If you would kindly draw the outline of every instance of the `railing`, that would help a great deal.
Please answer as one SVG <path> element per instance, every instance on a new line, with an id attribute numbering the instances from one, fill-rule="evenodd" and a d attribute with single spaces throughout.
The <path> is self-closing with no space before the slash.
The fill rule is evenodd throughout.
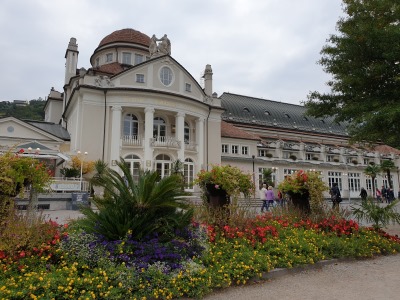
<path id="1" fill-rule="evenodd" d="M 142 138 L 140 136 L 136 135 L 123 135 L 122 138 L 122 143 L 123 145 L 136 146 L 142 146 Z"/>
<path id="2" fill-rule="evenodd" d="M 197 149 L 197 144 L 193 142 L 188 142 L 190 143 L 185 143 L 185 150 L 189 150 L 194 151 Z"/>
<path id="3" fill-rule="evenodd" d="M 51 183 L 50 186 L 50 191 L 57 192 L 69 192 L 76 191 L 89 192 L 90 190 L 90 184 L 88 181 L 84 180 L 81 181 L 80 178 L 54 178 Z"/>
<path id="4" fill-rule="evenodd" d="M 158 136 L 159 137 L 151 138 L 150 141 L 150 145 L 154 147 L 163 147 L 176 148 L 180 148 L 181 142 L 175 139 L 174 137 Z"/>

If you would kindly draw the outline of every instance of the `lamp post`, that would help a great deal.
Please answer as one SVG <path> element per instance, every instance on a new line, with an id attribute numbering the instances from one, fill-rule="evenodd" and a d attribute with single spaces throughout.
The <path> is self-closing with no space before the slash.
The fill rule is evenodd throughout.
<path id="1" fill-rule="evenodd" d="M 252 160 L 253 176 L 253 183 L 255 187 L 255 155 L 252 155 Z M 255 197 L 255 190 L 254 188 L 253 197 L 254 199 Z"/>
<path id="2" fill-rule="evenodd" d="M 78 156 L 79 154 L 80 164 L 80 189 L 82 192 L 83 184 L 83 160 L 81 156 L 81 151 L 77 151 Z M 88 153 L 89 152 L 84 152 L 85 157 Z"/>

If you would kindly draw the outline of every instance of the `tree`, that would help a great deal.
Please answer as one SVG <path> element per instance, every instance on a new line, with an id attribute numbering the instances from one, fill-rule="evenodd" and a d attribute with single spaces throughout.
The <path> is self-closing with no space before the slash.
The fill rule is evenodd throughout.
<path id="1" fill-rule="evenodd" d="M 383 172 L 386 172 L 387 179 L 389 183 L 389 187 L 392 189 L 393 188 L 393 184 L 391 178 L 391 170 L 393 170 L 397 168 L 392 160 L 383 160 L 381 163 L 380 167 Z"/>
<path id="2" fill-rule="evenodd" d="M 265 168 L 264 170 L 263 168 L 262 174 L 263 182 L 267 183 L 267 185 L 275 186 L 274 185 L 274 183 L 272 179 L 274 178 L 272 178 L 273 170 L 270 168 Z"/>
<path id="3" fill-rule="evenodd" d="M 374 142 L 381 141 L 394 147 L 400 147 L 400 101 L 400 2 L 391 0 L 343 0 L 343 10 L 346 16 L 339 19 L 337 26 L 338 34 L 334 34 L 329 37 L 321 52 L 322 56 L 318 63 L 323 66 L 324 71 L 332 75 L 332 79 L 326 83 L 331 89 L 330 93 L 311 92 L 305 104 L 308 114 L 317 117 L 333 116 L 337 122 L 344 122 L 347 128 L 352 140 Z"/>
<path id="4" fill-rule="evenodd" d="M 373 196 L 375 196 L 376 187 L 375 186 L 375 180 L 377 176 L 381 171 L 381 167 L 379 165 L 375 165 L 369 165 L 365 168 L 364 173 L 367 175 L 371 177 L 372 181 L 372 186 Z"/>

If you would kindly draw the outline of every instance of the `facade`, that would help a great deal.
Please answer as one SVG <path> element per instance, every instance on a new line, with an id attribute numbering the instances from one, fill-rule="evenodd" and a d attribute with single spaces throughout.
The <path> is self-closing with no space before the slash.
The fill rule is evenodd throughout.
<path id="1" fill-rule="evenodd" d="M 90 58 L 90 69 L 78 68 L 78 46 L 75 38 L 71 38 L 65 54 L 65 84 L 62 92 L 51 89 L 45 108 L 46 116 L 42 130 L 58 127 L 69 134 L 58 138 L 56 150 L 67 155 L 87 152 L 87 160 L 102 159 L 112 167 L 116 166 L 115 162 L 121 157 L 129 164 L 133 174 L 137 175 L 140 168 L 156 170 L 163 176 L 169 174 L 173 164 L 178 160 L 184 163 L 185 184 L 188 190 L 196 191 L 191 182 L 199 170 L 213 164 L 229 164 L 237 166 L 252 174 L 257 187 L 264 167 L 272 169 L 275 183 L 279 183 L 287 175 L 299 169 L 319 171 L 327 183 L 337 182 L 344 197 L 359 197 L 361 186 L 371 191 L 371 180 L 363 173 L 367 164 L 380 164 L 382 160 L 391 160 L 399 167 L 399 150 L 383 145 L 350 145 L 345 124 L 334 123 L 332 118 L 316 119 L 305 115 L 305 107 L 296 105 L 228 93 L 224 93 L 219 97 L 213 90 L 213 72 L 210 65 L 205 65 L 203 87 L 171 55 L 171 43 L 165 34 L 162 38 L 152 37 L 132 29 L 122 29 L 114 32 L 102 39 Z M 391 178 L 395 191 L 399 191 L 399 173 L 393 169 Z M 383 175 L 377 178 L 376 186 L 388 185 L 388 179 Z"/>

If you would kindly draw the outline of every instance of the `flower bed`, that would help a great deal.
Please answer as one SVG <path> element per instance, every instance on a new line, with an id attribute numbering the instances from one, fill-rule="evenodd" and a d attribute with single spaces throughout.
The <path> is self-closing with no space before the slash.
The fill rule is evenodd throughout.
<path id="1" fill-rule="evenodd" d="M 398 238 L 389 235 L 382 231 L 375 231 L 368 228 L 360 228 L 356 222 L 332 217 L 317 223 L 307 220 L 297 220 L 265 214 L 249 220 L 242 227 L 204 225 L 196 224 L 184 232 L 177 233 L 175 238 L 164 242 L 160 237 L 153 237 L 141 242 L 133 240 L 129 235 L 120 241 L 108 242 L 100 237 L 86 234 L 69 228 L 59 228 L 51 231 L 52 236 L 41 248 L 33 249 L 23 248 L 12 254 L 0 248 L 0 298 L 11 299 L 59 299 L 63 298 L 82 299 L 88 298 L 107 299 L 169 299 L 183 297 L 200 297 L 217 288 L 247 283 L 250 279 L 276 268 L 290 268 L 301 265 L 313 264 L 321 260 L 342 257 L 370 257 L 376 255 L 400 252 L 400 242 Z"/>

